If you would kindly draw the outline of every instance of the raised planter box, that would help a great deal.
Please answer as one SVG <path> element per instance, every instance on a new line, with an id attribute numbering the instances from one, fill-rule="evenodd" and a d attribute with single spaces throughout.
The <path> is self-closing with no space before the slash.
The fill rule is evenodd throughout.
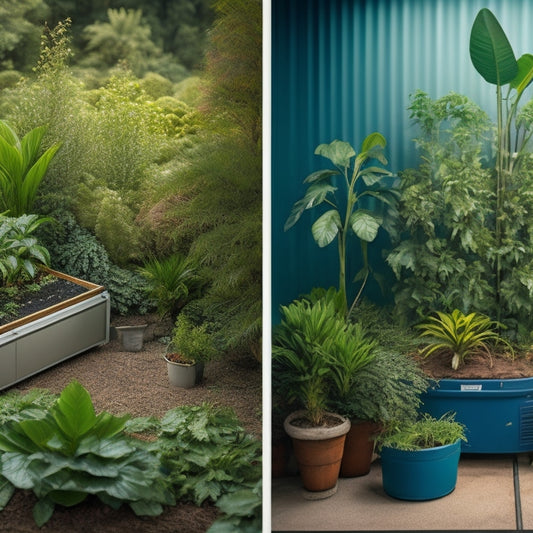
<path id="1" fill-rule="evenodd" d="M 468 442 L 462 442 L 462 451 L 466 453 L 517 453 L 533 451 L 533 377 L 513 379 L 479 379 L 475 380 L 457 379 L 442 379 L 435 383 L 422 397 L 423 405 L 421 409 L 435 417 L 439 417 L 451 411 L 456 413 L 456 420 L 466 426 L 466 436 Z"/>
<path id="2" fill-rule="evenodd" d="M 28 377 L 89 349 L 109 342 L 110 298 L 104 287 L 57 272 L 49 271 L 54 275 L 82 286 L 87 290 L 79 295 L 0 327 L 0 390 L 10 386 Z"/>

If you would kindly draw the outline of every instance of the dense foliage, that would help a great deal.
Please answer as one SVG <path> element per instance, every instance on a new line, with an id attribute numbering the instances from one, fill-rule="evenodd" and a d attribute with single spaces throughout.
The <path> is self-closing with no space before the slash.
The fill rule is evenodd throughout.
<path id="1" fill-rule="evenodd" d="M 107 2 L 95 2 L 83 9 L 74 3 L 47 1 L 50 22 L 43 30 L 39 58 L 18 83 L 7 83 L 0 93 L 0 112 L 21 136 L 45 124 L 42 151 L 61 144 L 35 197 L 33 211 L 56 218 L 55 228 L 40 232 L 43 243 L 50 251 L 53 267 L 110 288 L 113 310 L 124 315 L 167 305 L 134 292 L 146 285 L 136 270 L 152 258 L 160 260 L 180 253 L 198 265 L 203 284 L 201 292 L 189 291 L 197 321 L 207 322 L 221 348 L 260 355 L 262 246 L 261 239 L 261 58 L 261 2 L 214 2 L 211 8 L 204 0 L 153 3 L 144 7 L 133 1 L 117 6 Z M 198 48 L 180 49 L 184 64 L 167 41 L 198 43 Z M 181 299 L 170 311 L 174 320 L 186 300 Z M 192 56 L 208 51 L 204 62 Z M 192 77 L 185 69 L 201 65 Z M 171 20 L 178 32 L 171 35 Z M 162 21 L 156 32 L 154 19 Z"/>
<path id="2" fill-rule="evenodd" d="M 159 514 L 162 505 L 173 505 L 177 501 L 193 501 L 197 506 L 207 501 L 216 504 L 223 514 L 212 526 L 211 532 L 246 531 L 256 533 L 261 530 L 261 442 L 244 431 L 232 410 L 208 405 L 178 407 L 169 411 L 160 419 L 149 417 L 132 419 L 127 415 L 118 417 L 105 412 L 96 415 L 88 392 L 74 380 L 64 389 L 59 397 L 45 390 L 35 389 L 22 396 L 18 391 L 0 394 L 0 510 L 6 506 L 17 488 L 33 490 L 39 499 L 34 509 L 34 518 L 39 525 L 44 524 L 52 515 L 55 505 L 70 506 L 81 502 L 90 494 L 94 494 L 104 503 L 116 509 L 125 502 L 139 515 Z M 146 431 L 149 439 L 136 438 Z"/>
<path id="3" fill-rule="evenodd" d="M 137 515 L 159 515 L 163 509 L 162 505 L 172 505 L 174 501 L 167 481 L 161 474 L 161 465 L 157 455 L 147 450 L 145 446 L 126 435 L 123 430 L 129 416 L 117 417 L 105 412 L 96 415 L 89 393 L 78 383 L 74 381 L 65 388 L 55 403 L 49 408 L 35 406 L 21 411 L 10 420 L 3 423 L 0 438 L 0 478 L 3 482 L 1 509 L 5 506 L 16 488 L 33 491 L 38 500 L 33 510 L 34 519 L 39 527 L 50 519 L 56 505 L 73 506 L 83 501 L 91 494 L 95 495 L 104 503 L 116 508 L 126 502 Z"/>

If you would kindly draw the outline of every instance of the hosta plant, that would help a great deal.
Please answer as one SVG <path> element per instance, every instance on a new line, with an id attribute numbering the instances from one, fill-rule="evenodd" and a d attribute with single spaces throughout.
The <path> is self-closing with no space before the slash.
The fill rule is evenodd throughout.
<path id="1" fill-rule="evenodd" d="M 348 142 L 335 140 L 329 144 L 321 144 L 316 148 L 315 153 L 329 159 L 335 168 L 316 171 L 305 178 L 304 182 L 308 187 L 303 198 L 295 203 L 283 229 L 288 230 L 298 221 L 305 210 L 326 204 L 328 208 L 313 224 L 311 229 L 313 237 L 319 247 L 325 247 L 338 238 L 339 280 L 339 289 L 344 301 L 344 313 L 348 313 L 346 278 L 346 257 L 349 234 L 354 234 L 360 242 L 362 250 L 363 268 L 355 278 L 362 280 L 361 293 L 371 272 L 367 254 L 367 245 L 377 237 L 380 227 L 392 233 L 397 212 L 396 207 L 398 192 L 385 178 L 392 174 L 382 167 L 368 165 L 373 159 L 386 166 L 387 161 L 383 152 L 387 141 L 380 133 L 375 132 L 365 137 L 358 154 Z M 334 177 L 341 175 L 340 185 L 333 181 Z M 341 195 L 338 191 L 339 187 L 345 191 Z"/>
<path id="2" fill-rule="evenodd" d="M 497 330 L 498 323 L 486 316 L 475 312 L 466 315 L 456 308 L 452 313 L 437 312 L 437 316 L 429 316 L 427 321 L 415 327 L 421 330 L 421 336 L 429 338 L 429 344 L 421 351 L 426 357 L 439 350 L 444 350 L 453 352 L 452 367 L 455 371 L 463 364 L 467 356 L 476 352 L 484 351 L 491 358 L 490 344 L 504 343 L 513 354 L 512 346 L 501 337 Z"/>
<path id="3" fill-rule="evenodd" d="M 73 381 L 63 391 L 51 408 L 39 407 L 21 412 L 17 418 L 8 420 L 0 428 L 0 510 L 6 506 L 16 488 L 33 491 L 38 500 L 33 509 L 33 515 L 37 525 L 41 526 L 49 520 L 53 513 L 56 505 L 70 507 L 83 501 L 90 495 L 96 496 L 104 503 L 116 509 L 126 502 L 137 515 L 159 515 L 165 506 L 175 503 L 166 478 L 162 473 L 160 460 L 156 453 L 150 452 L 142 442 L 130 437 L 123 431 L 129 416 L 117 417 L 105 412 L 96 415 L 89 393 L 78 382 Z"/>

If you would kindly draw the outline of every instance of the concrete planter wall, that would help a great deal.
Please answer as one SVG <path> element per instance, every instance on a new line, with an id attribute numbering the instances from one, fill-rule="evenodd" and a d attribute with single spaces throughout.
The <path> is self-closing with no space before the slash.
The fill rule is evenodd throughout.
<path id="1" fill-rule="evenodd" d="M 533 377 L 513 379 L 480 379 L 476 380 L 456 379 L 443 379 L 433 385 L 422 397 L 423 404 L 422 410 L 437 418 L 450 411 L 457 413 L 455 419 L 465 425 L 467 442 L 462 442 L 462 451 L 468 453 L 519 453 L 533 451 Z"/>
<path id="2" fill-rule="evenodd" d="M 105 288 L 55 271 L 50 272 L 57 276 L 87 288 L 86 292 L 43 310 L 0 327 L 0 390 L 8 387 L 28 377 L 89 349 L 109 342 L 110 298 Z"/>

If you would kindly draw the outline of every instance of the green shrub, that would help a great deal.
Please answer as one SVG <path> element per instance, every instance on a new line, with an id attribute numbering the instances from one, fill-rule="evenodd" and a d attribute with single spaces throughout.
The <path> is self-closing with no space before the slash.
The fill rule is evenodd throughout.
<path id="1" fill-rule="evenodd" d="M 161 75 L 154 72 L 147 72 L 140 81 L 140 87 L 145 91 L 148 96 L 154 100 L 164 96 L 172 96 L 174 84 L 168 79 Z"/>
<path id="2" fill-rule="evenodd" d="M 184 314 L 180 313 L 176 321 L 171 341 L 172 349 L 181 355 L 185 359 L 191 362 L 203 362 L 211 360 L 217 353 L 211 334 L 208 332 L 208 324 L 194 325 L 188 317 Z"/>
<path id="3" fill-rule="evenodd" d="M 122 268 L 115 265 L 110 265 L 107 282 L 105 285 L 110 294 L 111 300 L 111 309 L 120 315 L 145 314 L 155 309 L 155 303 L 145 297 L 147 292 L 146 280 L 137 272 Z"/>
<path id="4" fill-rule="evenodd" d="M 13 87 L 20 81 L 23 76 L 21 72 L 14 70 L 4 70 L 0 72 L 0 90 L 2 90 L 9 87 Z"/>
<path id="5" fill-rule="evenodd" d="M 135 224 L 135 214 L 125 203 L 119 194 L 115 191 L 108 190 L 104 195 L 100 204 L 94 228 L 95 234 L 98 239 L 104 246 L 111 261 L 120 266 L 124 266 L 129 263 L 140 260 L 141 258 L 139 231 Z"/>
<path id="6" fill-rule="evenodd" d="M 3 424 L 0 436 L 0 480 L 4 481 L 2 488 L 2 509 L 6 505 L 16 488 L 33 491 L 38 500 L 33 510 L 34 518 L 39 528 L 51 518 L 57 504 L 68 507 L 78 504 L 91 495 L 98 497 L 102 502 L 116 509 L 126 502 L 137 515 L 159 515 L 163 510 L 163 506 L 176 503 L 161 472 L 161 464 L 157 455 L 149 451 L 143 443 L 130 437 L 123 432 L 128 416 L 117 417 L 105 412 L 96 415 L 89 393 L 78 382 L 72 381 L 62 392 L 58 399 L 49 409 L 36 407 L 30 411 L 20 411 L 18 420 L 9 420 Z"/>

